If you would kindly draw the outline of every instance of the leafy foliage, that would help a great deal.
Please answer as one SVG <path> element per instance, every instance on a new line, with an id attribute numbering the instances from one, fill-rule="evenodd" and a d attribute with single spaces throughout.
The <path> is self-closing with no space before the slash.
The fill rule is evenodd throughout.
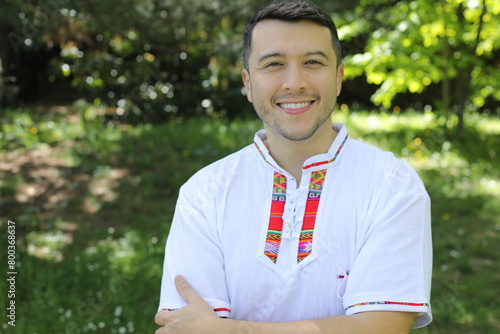
<path id="1" fill-rule="evenodd" d="M 350 14 L 338 18 L 341 28 L 340 33 L 354 52 L 346 60 L 346 77 L 351 78 L 364 74 L 368 82 L 377 85 L 378 89 L 372 97 L 374 103 L 389 108 L 396 95 L 404 92 L 421 93 L 428 87 L 435 87 L 439 83 L 443 84 L 441 94 L 430 100 L 428 95 L 425 102 L 446 110 L 454 103 L 471 105 L 478 109 L 483 106 L 487 98 L 500 99 L 500 74 L 497 61 L 500 41 L 497 37 L 500 20 L 500 4 L 493 0 L 447 0 L 435 1 L 425 0 L 395 1 L 366 0 Z M 366 42 L 366 46 L 362 45 L 361 40 Z"/>
<path id="2" fill-rule="evenodd" d="M 240 50 L 243 25 L 267 0 L 188 0 L 184 1 L 162 0 L 121 0 L 117 2 L 89 0 L 5 0 L 0 13 L 0 73 L 3 78 L 4 103 L 15 104 L 17 91 L 21 101 L 39 100 L 71 102 L 82 97 L 91 101 L 97 98 L 109 107 L 108 116 L 128 122 L 154 122 L 199 115 L 240 117 L 252 114 L 252 108 L 242 95 Z M 394 104 L 403 108 L 427 105 L 445 111 L 452 110 L 460 117 L 457 127 L 461 127 L 465 112 L 496 108 L 500 98 L 498 60 L 499 41 L 497 37 L 500 7 L 495 0 L 410 0 L 406 1 L 370 0 L 343 2 L 315 0 L 318 5 L 333 13 L 347 52 L 346 73 L 349 79 L 359 77 L 364 80 L 346 81 L 340 102 L 370 104 L 369 95 L 375 104 L 388 108 Z"/>
<path id="3" fill-rule="evenodd" d="M 232 2 L 191 0 L 181 2 L 168 0 L 152 1 L 123 0 L 118 4 L 104 1 L 54 0 L 46 2 L 33 0 L 25 2 L 11 2 L 9 7 L 0 14 L 0 19 L 5 16 L 4 26 L 9 30 L 8 40 L 3 40 L 4 46 L 12 52 L 19 53 L 38 48 L 49 48 L 60 54 L 50 60 L 48 81 L 53 83 L 70 79 L 73 86 L 84 92 L 88 92 L 115 107 L 118 117 L 130 112 L 131 119 L 160 120 L 180 116 L 211 113 L 226 114 L 228 110 L 240 111 L 241 91 L 239 53 L 241 41 L 239 35 L 245 16 L 250 16 L 250 9 L 257 4 L 239 1 Z M 7 53 L 4 58 L 13 59 Z M 11 15 L 17 10 L 19 14 Z"/>

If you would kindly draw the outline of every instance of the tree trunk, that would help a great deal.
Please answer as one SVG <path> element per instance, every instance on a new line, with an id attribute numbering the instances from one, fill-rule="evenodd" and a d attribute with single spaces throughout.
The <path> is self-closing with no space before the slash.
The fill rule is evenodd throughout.
<path id="1" fill-rule="evenodd" d="M 441 89 L 442 105 L 443 110 L 446 112 L 449 110 L 451 103 L 451 92 L 450 79 L 448 76 L 448 69 L 449 65 L 448 63 L 450 55 L 449 45 L 447 41 L 445 41 L 445 46 L 443 52 L 444 64 L 443 69 L 444 75 L 442 81 Z"/>
<path id="2" fill-rule="evenodd" d="M 2 60 L 0 56 L 0 105 L 1 105 L 3 101 L 4 83 L 3 73 Z"/>
<path id="3" fill-rule="evenodd" d="M 459 68 L 459 73 L 455 80 L 455 109 L 458 119 L 456 131 L 456 135 L 459 140 L 464 140 L 465 134 L 465 126 L 464 117 L 465 113 L 471 104 L 470 98 L 471 94 L 471 81 L 473 68 L 473 64 L 469 60 L 466 66 L 461 71 Z M 486 1 L 482 0 L 482 8 L 476 35 L 475 44 L 472 48 L 471 53 L 475 56 L 477 53 L 477 49 L 480 42 L 480 38 L 483 25 L 484 17 L 487 12 Z M 458 20 L 462 25 L 465 24 L 464 13 L 464 7 L 461 2 L 458 7 L 457 14 Z"/>
<path id="4" fill-rule="evenodd" d="M 458 105 L 457 112 L 458 121 L 456 129 L 456 134 L 457 138 L 459 141 L 463 141 L 464 140 L 465 132 L 464 117 L 465 109 L 464 105 Z"/>
<path id="5" fill-rule="evenodd" d="M 467 105 L 470 95 L 470 85 L 471 73 L 472 69 L 471 66 L 467 66 L 463 69 L 458 68 L 458 75 L 454 79 L 454 96 L 453 109 L 457 116 L 458 120 L 456 131 L 456 136 L 458 140 L 463 141 L 465 133 L 464 116 Z M 457 14 L 458 21 L 462 26 L 465 24 L 464 11 L 464 7 L 462 3 L 459 3 L 457 10 Z M 457 48 L 456 52 L 461 53 L 460 48 Z M 467 48 L 467 45 L 462 45 L 461 48 Z"/>
<path id="6" fill-rule="evenodd" d="M 443 77 L 441 83 L 441 104 L 440 108 L 445 118 L 445 133 L 448 140 L 450 135 L 446 126 L 450 115 L 452 92 L 449 74 L 451 48 L 448 42 L 448 36 L 445 36 L 443 40 L 443 47 L 442 51 L 443 63 L 443 69 L 442 67 Z"/>
<path id="7" fill-rule="evenodd" d="M 451 106 L 451 93 L 450 78 L 448 77 L 449 73 L 450 62 L 451 52 L 451 47 L 448 40 L 448 35 L 445 35 L 443 39 L 443 47 L 442 52 L 443 62 L 443 66 L 442 70 L 444 75 L 442 80 L 441 91 L 442 105 L 441 107 L 447 116 L 449 110 Z M 446 26 L 446 20 L 445 23 L 445 30 L 448 30 Z M 445 0 L 441 0 L 442 3 L 445 4 Z"/>
<path id="8" fill-rule="evenodd" d="M 465 132 L 465 125 L 464 116 L 470 103 L 469 99 L 471 94 L 471 78 L 472 68 L 467 68 L 462 71 L 458 73 L 460 74 L 455 78 L 455 102 L 453 108 L 457 116 L 458 120 L 456 129 L 456 133 L 457 139 L 461 141 L 464 140 Z"/>

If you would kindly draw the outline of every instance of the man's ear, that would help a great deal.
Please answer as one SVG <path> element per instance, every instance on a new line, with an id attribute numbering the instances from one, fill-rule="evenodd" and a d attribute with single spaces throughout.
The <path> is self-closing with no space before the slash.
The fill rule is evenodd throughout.
<path id="1" fill-rule="evenodd" d="M 252 92 L 251 87 L 250 76 L 249 72 L 245 69 L 243 69 L 242 72 L 242 80 L 245 87 L 246 92 L 248 101 L 251 103 L 253 102 L 252 99 Z"/>
<path id="2" fill-rule="evenodd" d="M 344 76 L 344 63 L 342 63 L 338 66 L 337 71 L 337 93 L 336 91 L 337 96 L 337 98 L 340 94 L 342 87 L 342 83 Z"/>

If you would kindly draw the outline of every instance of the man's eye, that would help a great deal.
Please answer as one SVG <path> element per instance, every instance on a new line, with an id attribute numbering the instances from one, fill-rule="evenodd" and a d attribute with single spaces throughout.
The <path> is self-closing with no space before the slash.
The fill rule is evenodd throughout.
<path id="1" fill-rule="evenodd" d="M 273 62 L 268 64 L 264 67 L 268 68 L 271 67 L 276 67 L 281 66 L 284 64 L 277 62 Z"/>
<path id="2" fill-rule="evenodd" d="M 321 65 L 322 63 L 316 60 L 309 60 L 305 63 L 307 64 L 312 65 Z"/>

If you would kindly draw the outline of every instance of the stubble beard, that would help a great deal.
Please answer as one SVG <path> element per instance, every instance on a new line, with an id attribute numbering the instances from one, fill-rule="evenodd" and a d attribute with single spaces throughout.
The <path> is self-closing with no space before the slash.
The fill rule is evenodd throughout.
<path id="1" fill-rule="evenodd" d="M 323 108 L 328 108 L 328 113 L 323 109 L 318 115 L 311 127 L 304 133 L 294 133 L 290 131 L 275 117 L 273 117 L 273 111 L 266 107 L 263 101 L 254 102 L 254 109 L 259 117 L 267 126 L 275 131 L 279 135 L 288 140 L 297 142 L 306 140 L 312 137 L 324 123 L 331 119 L 331 114 L 336 102 L 336 97 L 333 98 L 328 100 L 326 104 Z M 315 103 L 320 103 L 320 97 L 314 96 Z M 275 105 L 274 100 L 273 101 L 273 105 Z"/>

